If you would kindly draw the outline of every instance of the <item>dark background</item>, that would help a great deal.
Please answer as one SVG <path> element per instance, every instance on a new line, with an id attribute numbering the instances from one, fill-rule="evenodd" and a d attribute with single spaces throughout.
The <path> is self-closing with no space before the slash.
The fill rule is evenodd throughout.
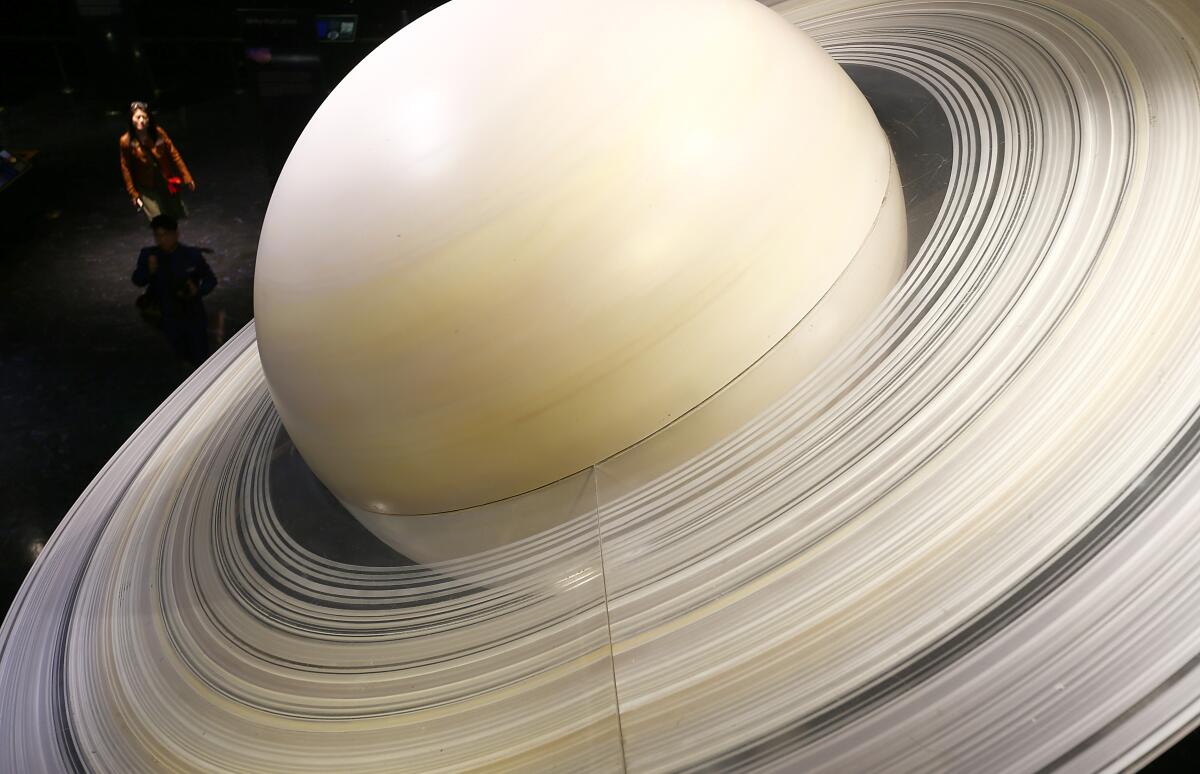
<path id="1" fill-rule="evenodd" d="M 29 170 L 0 190 L 0 413 L 4 442 L 0 447 L 0 616 L 4 613 L 36 556 L 70 506 L 121 444 L 187 375 L 158 333 L 142 324 L 132 303 L 137 293 L 128 280 L 139 248 L 153 241 L 144 218 L 129 203 L 119 174 L 117 138 L 126 129 L 130 101 L 148 101 L 158 122 L 171 134 L 197 181 L 198 191 L 188 199 L 192 217 L 181 226 L 181 241 L 206 248 L 220 285 L 206 301 L 214 343 L 225 341 L 252 318 L 252 283 L 258 233 L 274 181 L 297 136 L 328 92 L 376 45 L 442 2 L 438 0 L 225 3 L 221 1 L 39 0 L 5 8 L 0 60 L 0 149 L 33 155 Z M 318 16 L 357 15 L 354 42 L 320 41 L 317 36 Z M 1153 772 L 1191 763 L 1200 741 L 1194 733 L 1150 766 Z"/>
<path id="2" fill-rule="evenodd" d="M 192 216 L 181 225 L 181 241 L 211 250 L 206 256 L 220 282 L 206 302 L 214 345 L 225 341 L 252 318 L 252 281 L 258 234 L 274 180 L 300 132 L 331 88 L 380 42 L 439 4 L 436 0 L 233 3 L 217 1 L 151 2 L 140 0 L 41 0 L 5 10 L 0 54 L 0 150 L 33 156 L 27 171 L 0 189 L 0 423 L 0 616 L 6 610 L 38 552 L 78 496 L 123 442 L 187 375 L 158 332 L 143 325 L 132 303 L 139 292 L 129 281 L 139 248 L 153 242 L 145 218 L 130 205 L 120 176 L 117 139 L 127 127 L 129 102 L 148 101 L 156 119 L 171 135 L 198 183 L 188 202 Z M 355 15 L 358 23 L 353 43 L 318 40 L 317 18 L 328 15 Z"/>

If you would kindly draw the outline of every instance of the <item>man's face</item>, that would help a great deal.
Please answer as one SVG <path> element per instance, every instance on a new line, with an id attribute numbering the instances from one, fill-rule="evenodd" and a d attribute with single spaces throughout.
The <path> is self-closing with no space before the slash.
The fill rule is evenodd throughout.
<path id="1" fill-rule="evenodd" d="M 154 231 L 155 241 L 158 247 L 165 252 L 172 252 L 176 247 L 178 243 L 178 235 L 177 231 L 169 231 L 165 229 L 157 228 Z"/>
<path id="2" fill-rule="evenodd" d="M 144 130 L 148 122 L 148 116 L 146 112 L 141 110 L 135 110 L 132 114 L 132 121 L 135 128 L 139 131 Z"/>

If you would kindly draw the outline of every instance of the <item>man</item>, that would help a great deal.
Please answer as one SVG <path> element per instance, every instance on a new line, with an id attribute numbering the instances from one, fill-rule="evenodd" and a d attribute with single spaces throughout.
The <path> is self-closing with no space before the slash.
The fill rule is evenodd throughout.
<path id="1" fill-rule="evenodd" d="M 156 245 L 141 249 L 132 278 L 133 283 L 140 287 L 150 286 L 147 293 L 160 306 L 162 329 L 173 349 L 194 368 L 198 367 L 209 355 L 206 312 L 201 297 L 211 292 L 218 281 L 198 249 L 179 243 L 177 222 L 168 215 L 157 215 L 151 222 Z"/>

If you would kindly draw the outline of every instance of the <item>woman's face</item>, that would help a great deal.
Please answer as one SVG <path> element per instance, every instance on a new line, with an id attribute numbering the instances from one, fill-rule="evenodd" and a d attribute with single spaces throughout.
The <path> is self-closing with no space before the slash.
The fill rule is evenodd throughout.
<path id="1" fill-rule="evenodd" d="M 136 130 L 141 131 L 145 129 L 148 122 L 148 114 L 144 111 L 139 109 L 132 112 L 132 122 Z"/>

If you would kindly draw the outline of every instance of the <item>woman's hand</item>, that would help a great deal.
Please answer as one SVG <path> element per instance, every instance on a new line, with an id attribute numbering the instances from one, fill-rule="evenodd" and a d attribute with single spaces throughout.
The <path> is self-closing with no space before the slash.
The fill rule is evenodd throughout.
<path id="1" fill-rule="evenodd" d="M 140 196 L 133 198 L 132 202 L 135 207 L 139 211 L 143 209 L 143 202 Z"/>
<path id="2" fill-rule="evenodd" d="M 192 192 L 196 192 L 196 184 L 194 180 L 190 180 L 185 184 Z"/>

